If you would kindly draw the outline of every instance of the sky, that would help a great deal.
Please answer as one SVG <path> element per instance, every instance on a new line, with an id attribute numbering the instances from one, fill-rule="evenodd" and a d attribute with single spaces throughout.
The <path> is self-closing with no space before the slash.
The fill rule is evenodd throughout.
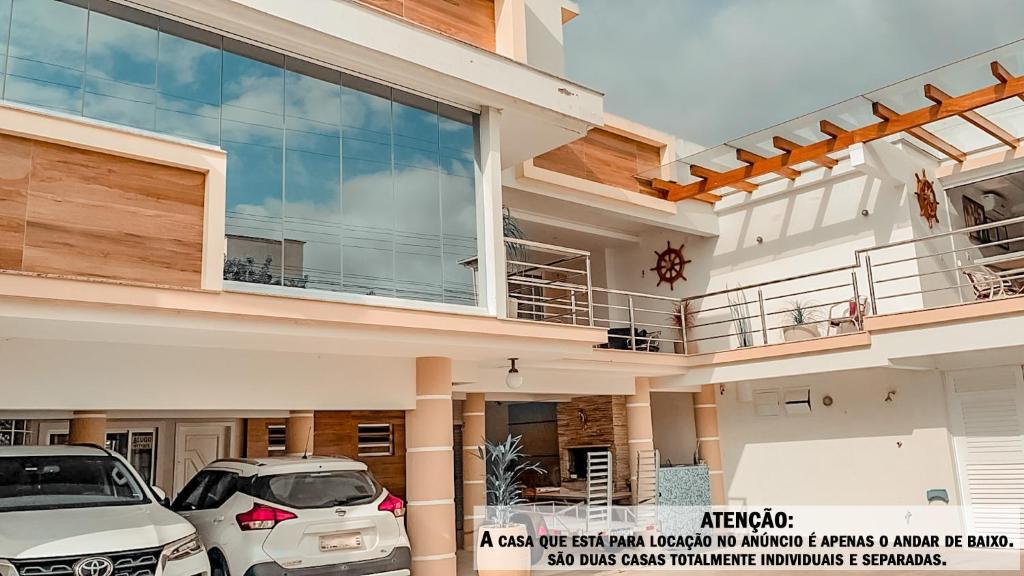
<path id="1" fill-rule="evenodd" d="M 577 82 L 605 93 L 605 110 L 709 147 L 754 132 L 948 63 L 1024 37 L 1024 0 L 578 0 L 581 15 L 565 26 L 566 75 Z M 1013 74 L 1024 74 L 1024 52 L 1016 62 L 1003 61 Z"/>

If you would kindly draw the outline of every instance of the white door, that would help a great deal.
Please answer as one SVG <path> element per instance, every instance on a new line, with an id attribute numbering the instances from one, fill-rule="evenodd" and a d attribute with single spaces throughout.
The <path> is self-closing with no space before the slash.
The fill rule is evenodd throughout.
<path id="1" fill-rule="evenodd" d="M 231 424 L 227 423 L 179 423 L 176 428 L 174 480 L 174 495 L 176 495 L 195 474 L 208 464 L 220 458 L 226 458 L 230 455 Z"/>
<path id="2" fill-rule="evenodd" d="M 962 496 L 968 530 L 980 534 L 1005 534 L 1012 537 L 1024 531 L 1024 521 L 1021 510 L 1024 505 L 1024 373 L 1021 366 L 1002 366 L 988 368 L 950 372 L 947 377 L 947 388 L 950 400 L 949 408 Z"/>

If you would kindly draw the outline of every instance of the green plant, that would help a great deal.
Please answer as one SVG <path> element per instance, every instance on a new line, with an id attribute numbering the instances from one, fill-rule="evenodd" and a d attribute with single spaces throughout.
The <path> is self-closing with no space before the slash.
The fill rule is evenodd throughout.
<path id="1" fill-rule="evenodd" d="M 673 326 L 680 330 L 681 333 L 690 330 L 695 324 L 695 319 L 697 312 L 696 306 L 692 300 L 686 299 L 675 303 L 673 311 L 670 317 Z"/>
<path id="2" fill-rule="evenodd" d="M 792 325 L 800 325 L 814 323 L 821 320 L 821 313 L 817 305 L 811 302 L 798 300 L 792 300 L 787 302 L 787 308 L 784 310 Z"/>
<path id="3" fill-rule="evenodd" d="M 253 256 L 246 257 L 225 257 L 223 275 L 223 280 L 237 281 L 264 284 L 271 284 L 273 281 L 273 275 L 271 270 L 272 262 L 272 257 L 268 256 L 262 264 L 257 265 Z"/>
<path id="4" fill-rule="evenodd" d="M 753 342 L 747 296 L 740 289 L 734 299 L 733 293 L 729 293 L 728 298 L 730 312 L 738 341 L 741 348 L 753 346 Z"/>
<path id="5" fill-rule="evenodd" d="M 525 235 L 518 222 L 511 214 L 510 209 L 506 206 L 502 206 L 503 232 L 503 236 L 510 239 L 519 240 L 525 239 Z M 528 249 L 524 244 L 506 242 L 506 259 L 523 261 Z"/>
<path id="6" fill-rule="evenodd" d="M 225 257 L 223 275 L 224 280 L 263 284 L 278 284 L 272 273 L 273 261 L 272 256 L 267 256 L 262 264 L 257 265 L 254 256 L 244 257 Z M 308 274 L 301 277 L 284 277 L 283 282 L 284 287 L 301 288 L 306 288 L 308 281 Z"/>
<path id="7" fill-rule="evenodd" d="M 478 449 L 477 456 L 485 461 L 486 469 L 486 490 L 488 506 L 494 508 L 495 515 L 494 522 L 500 526 L 510 525 L 512 507 L 522 503 L 522 487 L 521 476 L 529 470 L 541 474 L 546 473 L 539 465 L 525 461 L 526 456 L 522 451 L 522 437 L 509 434 L 504 441 L 495 443 L 484 440 L 484 446 Z"/>

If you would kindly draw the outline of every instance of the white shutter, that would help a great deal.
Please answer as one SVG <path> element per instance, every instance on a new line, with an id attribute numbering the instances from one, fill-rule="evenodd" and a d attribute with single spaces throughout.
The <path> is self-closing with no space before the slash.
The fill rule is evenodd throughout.
<path id="1" fill-rule="evenodd" d="M 1024 532 L 1024 522 L 1021 511 L 1024 507 L 1024 374 L 1019 366 L 949 372 L 948 379 L 951 418 L 964 507 L 969 531 L 980 534 L 1004 534 L 1014 537 Z"/>

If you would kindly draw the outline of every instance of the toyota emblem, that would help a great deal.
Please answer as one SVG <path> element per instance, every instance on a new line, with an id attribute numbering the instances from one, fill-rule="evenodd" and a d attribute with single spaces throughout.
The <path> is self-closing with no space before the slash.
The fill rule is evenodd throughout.
<path id="1" fill-rule="evenodd" d="M 96 556 L 85 558 L 75 563 L 73 567 L 74 576 L 109 576 L 113 573 L 114 567 L 113 563 L 109 558 Z"/>
<path id="2" fill-rule="evenodd" d="M 334 513 L 338 516 L 343 518 L 346 514 L 346 510 L 343 508 L 335 508 Z"/>

